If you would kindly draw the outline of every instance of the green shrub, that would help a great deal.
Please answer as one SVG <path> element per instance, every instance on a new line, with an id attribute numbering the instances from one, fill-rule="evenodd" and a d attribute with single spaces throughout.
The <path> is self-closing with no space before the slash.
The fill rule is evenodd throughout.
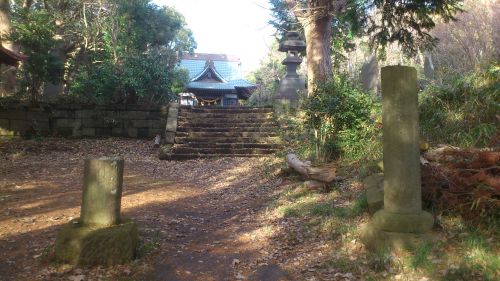
<path id="1" fill-rule="evenodd" d="M 165 103 L 175 98 L 175 93 L 181 92 L 185 85 L 189 80 L 187 72 L 181 69 L 175 69 L 169 66 L 167 57 L 158 50 L 152 50 L 143 54 L 127 56 L 124 60 L 124 67 L 117 67 L 112 61 L 106 61 L 81 70 L 77 75 L 70 89 L 70 95 L 76 96 L 86 101 L 102 104 L 103 103 L 119 103 L 123 102 L 132 103 Z"/>
<path id="2" fill-rule="evenodd" d="M 57 28 L 53 14 L 45 10 L 35 10 L 28 12 L 24 9 L 14 12 L 14 18 L 19 20 L 13 20 L 13 32 L 9 35 L 10 39 L 21 46 L 21 51 L 28 56 L 27 60 L 22 64 L 17 73 L 19 81 L 19 93 L 16 94 L 20 97 L 26 97 L 32 101 L 36 101 L 41 94 L 41 90 L 45 82 L 56 83 L 60 82 L 63 71 L 63 63 L 53 52 L 54 46 L 58 44 L 55 38 Z"/>
<path id="3" fill-rule="evenodd" d="M 423 138 L 432 143 L 444 143 L 462 147 L 487 147 L 490 141 L 498 132 L 498 112 L 500 112 L 500 65 L 496 62 L 487 71 L 474 73 L 457 80 L 450 86 L 430 86 L 420 94 L 420 120 Z"/>
<path id="4" fill-rule="evenodd" d="M 340 156 L 349 159 L 373 158 L 378 157 L 380 148 L 379 147 L 380 128 L 376 124 L 374 114 L 379 114 L 380 106 L 371 95 L 355 87 L 345 76 L 339 75 L 327 83 L 318 87 L 311 98 L 305 101 L 303 106 L 305 113 L 305 125 L 310 130 L 314 154 L 314 158 L 320 162 L 326 162 Z"/>
<path id="5" fill-rule="evenodd" d="M 87 101 L 100 104 L 109 102 L 113 97 L 113 93 L 117 92 L 117 87 L 119 79 L 115 72 L 113 64 L 110 62 L 105 62 L 100 65 L 95 66 L 91 69 L 86 69 L 79 72 L 76 76 L 75 80 L 70 89 L 70 96 L 74 96 Z"/>

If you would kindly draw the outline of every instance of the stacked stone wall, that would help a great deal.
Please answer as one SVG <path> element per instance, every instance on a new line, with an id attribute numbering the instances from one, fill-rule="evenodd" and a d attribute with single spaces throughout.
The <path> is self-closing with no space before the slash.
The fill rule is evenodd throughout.
<path id="1" fill-rule="evenodd" d="M 151 138 L 158 134 L 163 135 L 165 129 L 168 111 L 168 106 L 119 105 L 107 106 L 84 105 L 74 104 L 67 105 L 55 104 L 40 104 L 36 106 L 31 106 L 14 103 L 0 105 L 0 136 L 19 136 L 28 137 L 38 135 L 42 136 L 83 137 L 110 137 Z"/>

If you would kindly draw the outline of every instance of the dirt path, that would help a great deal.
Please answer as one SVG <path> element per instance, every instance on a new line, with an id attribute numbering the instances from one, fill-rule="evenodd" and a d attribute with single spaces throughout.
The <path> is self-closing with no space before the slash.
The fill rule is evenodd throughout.
<path id="1" fill-rule="evenodd" d="M 273 227 L 266 218 L 266 206 L 283 182 L 272 175 L 274 158 L 252 159 L 223 159 L 176 162 L 158 161 L 150 142 L 131 140 L 48 140 L 40 142 L 30 141 L 18 141 L 0 142 L 0 250 L 0 280 L 241 280 L 294 280 L 278 261 L 273 239 L 286 234 L 286 229 Z M 103 155 L 121 155 L 125 157 L 124 195 L 122 202 L 122 213 L 138 222 L 143 243 L 138 260 L 131 264 L 106 268 L 74 268 L 51 263 L 53 245 L 58 229 L 69 220 L 79 216 L 81 195 L 83 158 Z"/>

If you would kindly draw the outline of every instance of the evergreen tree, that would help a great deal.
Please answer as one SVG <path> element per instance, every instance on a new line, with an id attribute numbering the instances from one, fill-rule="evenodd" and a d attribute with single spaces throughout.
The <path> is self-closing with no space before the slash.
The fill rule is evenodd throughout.
<path id="1" fill-rule="evenodd" d="M 339 28 L 347 25 L 350 34 L 363 30 L 370 35 L 372 48 L 379 50 L 382 56 L 388 43 L 398 42 L 407 54 L 415 54 L 419 49 L 432 47 L 436 42 L 429 32 L 435 25 L 434 21 L 437 15 L 447 21 L 453 19 L 453 15 L 460 10 L 459 6 L 462 0 L 270 0 L 274 18 L 272 22 L 282 33 L 291 29 L 299 28 L 303 30 L 307 46 L 306 52 L 308 68 L 308 92 L 311 96 L 316 84 L 324 82 L 332 78 L 332 64 L 331 59 L 333 34 L 339 35 Z"/>

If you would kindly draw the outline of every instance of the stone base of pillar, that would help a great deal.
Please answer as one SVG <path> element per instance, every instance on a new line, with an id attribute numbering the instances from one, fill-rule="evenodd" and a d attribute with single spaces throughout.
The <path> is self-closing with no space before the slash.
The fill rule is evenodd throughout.
<path id="1" fill-rule="evenodd" d="M 413 249 L 424 243 L 434 240 L 434 236 L 431 231 L 434 221 L 433 217 L 430 213 L 423 211 L 418 214 L 398 214 L 386 212 L 385 210 L 380 210 L 375 213 L 370 222 L 361 227 L 361 239 L 368 249 L 377 251 L 389 248 L 398 249 Z"/>
<path id="2" fill-rule="evenodd" d="M 370 222 L 361 226 L 360 233 L 362 243 L 371 251 L 376 252 L 383 252 L 390 249 L 399 250 L 416 250 L 419 246 L 437 241 L 437 236 L 433 232 L 421 233 L 413 233 L 391 232 L 380 230 Z"/>
<path id="3" fill-rule="evenodd" d="M 77 220 L 73 220 L 62 228 L 57 237 L 55 249 L 55 257 L 60 262 L 76 265 L 86 266 L 97 265 L 103 265 L 108 266 L 110 265 L 121 264 L 132 261 L 135 257 L 138 241 L 138 233 L 136 224 L 131 220 L 126 220 L 114 226 L 96 228 L 82 225 Z"/>
<path id="4" fill-rule="evenodd" d="M 434 223 L 434 218 L 430 213 L 423 211 L 419 213 L 415 214 L 403 214 L 391 213 L 386 211 L 382 209 L 376 212 L 373 216 L 371 220 L 372 224 L 381 230 L 386 231 L 392 232 L 411 233 L 425 233 L 431 230 Z"/>

